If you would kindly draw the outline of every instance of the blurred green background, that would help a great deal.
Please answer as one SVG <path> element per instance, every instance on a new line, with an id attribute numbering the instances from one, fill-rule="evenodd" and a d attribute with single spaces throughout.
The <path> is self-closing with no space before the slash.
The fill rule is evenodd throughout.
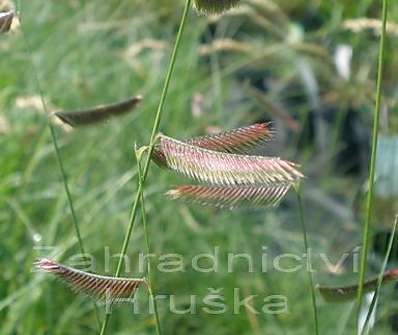
<path id="1" fill-rule="evenodd" d="M 50 276 L 32 272 L 32 263 L 39 257 L 53 257 L 66 264 L 79 251 L 40 95 L 41 90 L 50 110 L 72 110 L 118 101 L 135 94 L 142 94 L 145 100 L 133 113 L 98 126 L 68 132 L 57 126 L 57 134 L 86 248 L 95 258 L 94 272 L 105 273 L 106 254 L 115 255 L 120 251 L 136 189 L 137 173 L 133 146 L 147 144 L 184 1 L 170 0 L 45 1 L 22 0 L 15 3 L 22 25 L 0 38 L 0 334 L 96 334 L 97 325 L 92 303 L 85 297 L 77 296 Z M 361 236 L 376 78 L 379 22 L 367 19 L 379 19 L 381 2 L 367 0 L 299 1 L 246 0 L 240 8 L 218 18 L 201 16 L 191 11 L 161 124 L 161 132 L 176 138 L 185 138 L 262 121 L 271 121 L 278 134 L 273 144 L 261 150 L 300 163 L 306 176 L 303 186 L 306 222 L 309 230 L 315 281 L 322 284 L 334 285 L 353 283 L 358 277 L 352 270 Z M 277 209 L 224 211 L 187 205 L 167 200 L 163 195 L 169 186 L 185 182 L 153 166 L 150 171 L 145 194 L 152 249 L 159 256 L 173 252 L 184 257 L 184 272 L 166 273 L 155 270 L 153 274 L 157 293 L 175 295 L 178 308 L 186 308 L 192 293 L 202 299 L 219 288 L 228 306 L 233 305 L 233 288 L 239 288 L 244 295 L 258 294 L 261 299 L 274 294 L 287 296 L 288 312 L 280 314 L 254 314 L 243 308 L 239 314 L 211 315 L 203 312 L 181 315 L 170 312 L 166 302 L 158 302 L 163 334 L 311 334 L 312 330 L 310 295 L 305 271 L 283 273 L 272 268 L 272 259 L 285 252 L 301 256 L 304 252 L 295 196 L 292 191 Z M 397 212 L 398 184 L 398 87 L 396 79 L 398 68 L 398 3 L 390 0 L 389 18 L 391 22 L 387 43 L 384 91 L 377 171 L 377 194 L 369 275 L 377 273 L 383 256 L 386 237 Z M 319 299 L 321 334 L 349 334 L 353 328 L 353 303 L 327 304 Z M 134 315 L 129 305 L 114 308 L 108 334 L 154 334 L 154 318 L 146 313 Z M 392 334 L 397 331 L 398 305 L 397 293 L 391 285 L 382 290 L 373 334 Z M 130 268 L 122 276 L 138 276 L 138 254 L 146 250 L 140 219 L 129 246 Z M 200 273 L 192 269 L 191 258 L 201 253 L 212 252 L 219 247 L 220 270 L 216 273 Z M 233 274 L 226 271 L 228 253 L 249 253 L 255 261 L 255 272 L 249 273 L 244 261 L 238 263 Z M 270 264 L 267 272 L 261 273 L 261 257 L 265 246 Z M 346 252 L 348 258 L 337 268 L 328 267 L 322 254 L 335 264 Z M 118 260 L 112 256 L 108 275 L 114 272 Z M 144 302 L 147 296 L 142 288 L 138 296 Z"/>

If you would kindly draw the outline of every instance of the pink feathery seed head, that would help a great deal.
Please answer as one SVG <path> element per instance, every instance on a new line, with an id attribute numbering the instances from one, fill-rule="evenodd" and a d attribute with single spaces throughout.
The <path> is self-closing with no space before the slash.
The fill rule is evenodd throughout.
<path id="1" fill-rule="evenodd" d="M 269 123 L 257 123 L 255 124 L 226 131 L 217 134 L 201 136 L 186 140 L 181 142 L 194 146 L 210 150 L 221 152 L 230 153 L 245 154 L 257 146 L 264 144 L 272 140 L 274 133 Z M 159 167 L 167 167 L 166 157 L 162 151 L 161 146 L 157 145 L 154 149 L 152 154 L 152 158 Z"/>
<path id="2" fill-rule="evenodd" d="M 62 265 L 48 259 L 42 259 L 35 263 L 35 264 L 40 270 L 52 273 L 71 287 L 74 292 L 79 293 L 83 293 L 99 300 L 103 300 L 105 299 L 112 302 L 121 302 L 125 299 L 131 298 L 140 285 L 146 281 L 140 278 L 120 278 L 104 276 L 86 272 Z"/>
<path id="3" fill-rule="evenodd" d="M 253 141 L 261 141 L 270 139 L 272 133 L 268 125 L 270 124 L 262 123 L 255 124 L 226 131 L 210 135 L 201 136 L 188 141 L 189 143 L 210 149 L 217 149 L 216 141 L 224 142 L 231 147 L 238 145 L 247 145 L 246 143 L 252 144 Z M 210 140 L 209 144 L 205 143 Z"/>
<path id="4" fill-rule="evenodd" d="M 274 133 L 270 127 L 270 123 L 257 123 L 249 126 L 237 128 L 216 134 L 197 137 L 184 141 L 188 144 L 206 149 L 223 152 L 236 153 L 247 153 L 247 151 L 259 145 L 270 141 L 273 137 Z"/>
<path id="5" fill-rule="evenodd" d="M 205 149 L 182 142 L 163 135 L 160 138 L 160 148 L 166 159 L 166 163 L 168 168 L 176 172 L 196 180 L 214 185 L 241 185 L 245 184 L 256 185 L 270 185 L 276 183 L 294 183 L 303 178 L 303 174 L 295 168 L 295 164 L 275 157 L 269 157 L 226 153 Z"/>
<path id="6" fill-rule="evenodd" d="M 231 209 L 241 207 L 249 207 L 253 208 L 275 206 L 279 204 L 279 203 L 293 185 L 287 183 L 278 185 L 266 186 L 239 185 L 237 186 L 218 186 L 196 185 L 183 185 L 169 191 L 165 194 L 174 200 L 181 200 L 187 202 L 195 203 L 204 206 L 211 206 L 221 208 L 227 208 Z"/>

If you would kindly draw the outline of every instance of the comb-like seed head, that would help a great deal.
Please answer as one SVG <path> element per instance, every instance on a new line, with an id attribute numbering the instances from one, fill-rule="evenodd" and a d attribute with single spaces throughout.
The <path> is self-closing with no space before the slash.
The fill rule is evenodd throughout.
<path id="1" fill-rule="evenodd" d="M 238 128 L 211 135 L 202 136 L 187 140 L 186 143 L 203 148 L 216 151 L 234 153 L 239 153 L 243 154 L 257 146 L 267 142 L 273 138 L 274 132 L 270 127 L 270 123 L 257 123 L 252 125 Z"/>
<path id="2" fill-rule="evenodd" d="M 110 119 L 111 117 L 115 117 L 120 116 L 126 113 L 135 109 L 138 104 L 142 101 L 142 96 L 135 96 L 123 101 L 122 101 L 107 105 L 103 105 L 88 109 L 69 112 L 60 111 L 53 114 L 64 123 L 72 127 L 86 126 L 98 123 Z"/>
<path id="3" fill-rule="evenodd" d="M 214 185 L 222 186 L 245 185 L 267 186 L 284 183 L 294 183 L 299 181 L 303 176 L 301 172 L 297 170 L 295 164 L 275 157 L 256 156 L 232 154 L 205 149 L 192 145 L 161 135 L 160 138 L 160 150 L 165 156 L 167 167 L 175 172 L 196 180 Z"/>
<path id="4" fill-rule="evenodd" d="M 145 283 L 145 279 L 135 278 L 119 278 L 103 276 L 89 273 L 65 266 L 48 259 L 41 259 L 35 263 L 37 268 L 43 271 L 52 273 L 70 286 L 73 291 L 77 293 L 83 293 L 96 299 L 101 300 L 105 300 L 113 302 L 120 302 L 133 296 L 138 287 L 143 283 Z"/>
<path id="5" fill-rule="evenodd" d="M 241 0 L 194 0 L 194 4 L 198 11 L 202 12 L 204 14 L 220 14 L 238 5 L 240 1 Z"/>
<path id="6" fill-rule="evenodd" d="M 232 209 L 242 207 L 247 207 L 254 208 L 276 206 L 288 192 L 292 185 L 287 183 L 278 185 L 266 186 L 238 185 L 240 186 L 218 186 L 196 185 L 183 185 L 171 190 L 166 193 L 167 196 L 174 200 L 181 200 L 190 203 L 195 203 L 204 206 L 209 206 L 221 208 L 227 208 Z"/>
<path id="7" fill-rule="evenodd" d="M 355 299 L 357 296 L 359 287 L 356 283 L 355 285 L 336 287 L 331 287 L 318 285 L 317 288 L 323 298 L 326 302 L 344 302 Z M 382 283 L 384 284 L 398 279 L 398 268 L 389 270 L 384 273 Z M 367 280 L 364 284 L 364 292 L 372 292 L 376 290 L 378 282 L 378 277 Z"/>
<path id="8" fill-rule="evenodd" d="M 197 137 L 186 140 L 184 143 L 202 148 L 220 152 L 230 153 L 245 154 L 254 148 L 271 140 L 274 136 L 274 132 L 271 128 L 269 123 L 257 123 L 255 124 L 226 131 L 216 134 Z M 152 155 L 152 159 L 158 166 L 163 168 L 167 167 L 166 157 L 162 151 L 160 145 L 157 145 L 154 149 Z"/>

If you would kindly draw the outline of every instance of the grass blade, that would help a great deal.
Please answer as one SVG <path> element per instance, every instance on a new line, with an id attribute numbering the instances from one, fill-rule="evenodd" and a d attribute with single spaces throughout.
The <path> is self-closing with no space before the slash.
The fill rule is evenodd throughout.
<path id="1" fill-rule="evenodd" d="M 82 110 L 69 112 L 55 112 L 54 115 L 58 117 L 61 121 L 73 127 L 85 126 L 95 124 L 109 119 L 112 117 L 120 116 L 134 109 L 141 100 L 142 102 L 142 96 L 136 96 L 123 101 L 108 105 L 103 106 L 99 106 L 89 109 Z"/>

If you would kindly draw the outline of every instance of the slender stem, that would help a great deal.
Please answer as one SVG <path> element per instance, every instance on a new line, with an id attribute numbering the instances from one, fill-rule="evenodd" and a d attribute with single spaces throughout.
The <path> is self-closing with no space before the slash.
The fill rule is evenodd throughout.
<path id="1" fill-rule="evenodd" d="M 156 325 L 156 331 L 157 335 L 161 335 L 162 334 L 161 330 L 160 321 L 157 305 L 157 300 L 156 302 L 151 273 L 150 252 L 148 235 L 146 222 L 145 215 L 146 217 L 144 199 L 142 195 L 141 205 L 143 221 L 144 225 L 144 231 L 147 247 L 148 262 L 147 277 L 147 285 L 150 298 L 151 299 L 154 310 Z"/>
<path id="2" fill-rule="evenodd" d="M 26 37 L 22 25 L 22 19 L 21 22 L 21 29 L 22 33 L 28 53 L 32 60 L 31 63 L 36 84 L 40 97 L 42 106 L 45 113 L 48 117 L 47 119 L 48 121 L 47 123 L 50 130 L 53 145 L 55 152 L 60 174 L 62 178 L 64 190 L 67 197 L 69 208 L 71 213 L 76 235 L 78 240 L 79 247 L 82 254 L 85 254 L 85 250 L 81 235 L 77 217 L 74 206 L 64 166 L 58 142 L 56 135 L 55 129 L 50 119 L 51 115 L 48 108 L 47 104 L 44 98 L 44 92 L 41 86 L 36 67 L 36 64 L 34 63 L 31 48 L 27 38 Z"/>
<path id="3" fill-rule="evenodd" d="M 134 229 L 138 207 L 144 187 L 149 168 L 151 157 L 155 144 L 157 131 L 158 132 L 162 114 L 164 107 L 172 75 L 174 71 L 177 55 L 185 25 L 191 5 L 192 0 L 186 0 L 185 5 L 176 39 L 172 53 L 161 96 L 157 111 L 156 113 L 149 145 L 149 152 L 144 166 L 142 175 L 134 201 L 132 208 L 128 227 L 121 251 L 115 277 L 119 277 L 122 267 L 124 254 L 126 253 L 132 232 Z M 110 319 L 110 314 L 106 314 L 100 333 L 100 335 L 104 335 Z"/>
<path id="4" fill-rule="evenodd" d="M 77 217 L 73 203 L 72 197 L 70 191 L 66 173 L 64 167 L 63 162 L 58 143 L 56 136 L 54 127 L 49 119 L 49 122 L 48 122 L 54 147 L 56 154 L 60 172 L 62 177 L 64 188 L 65 194 L 66 194 L 75 230 L 76 235 L 78 240 L 79 247 L 82 254 L 85 255 L 85 250 L 81 234 Z M 43 97 L 42 98 L 43 109 L 45 104 Z M 48 113 L 48 111 L 45 112 Z"/>
<path id="5" fill-rule="evenodd" d="M 142 193 L 140 201 L 141 213 L 143 223 L 144 231 L 146 246 L 146 250 L 148 258 L 147 259 L 147 283 L 149 295 L 153 305 L 154 309 L 156 325 L 156 331 L 157 335 L 161 335 L 160 320 L 157 307 L 157 302 L 155 297 L 152 278 L 151 273 L 150 248 L 150 244 L 148 231 L 147 227 L 146 212 L 145 206 L 144 193 Z M 139 181 L 142 177 L 142 172 L 141 167 L 140 160 L 141 159 L 137 158 L 138 171 L 139 175 Z"/>
<path id="6" fill-rule="evenodd" d="M 314 330 L 316 335 L 319 335 L 319 330 L 318 315 L 316 299 L 315 287 L 314 287 L 312 271 L 310 262 L 310 267 L 307 271 L 309 284 L 311 293 L 311 299 L 313 312 L 314 324 Z M 297 189 L 296 192 L 298 205 L 299 209 L 299 213 L 300 221 L 302 229 L 305 253 L 308 253 L 309 249 L 307 229 L 305 224 L 304 213 L 301 194 L 299 189 Z"/>
<path id="7" fill-rule="evenodd" d="M 69 206 L 70 211 L 72 216 L 72 220 L 74 227 L 75 233 L 77 237 L 80 251 L 84 258 L 86 254 L 81 234 L 77 217 L 73 203 L 72 197 L 70 191 L 66 173 L 64 167 L 63 162 L 56 135 L 54 127 L 49 117 L 48 123 L 50 130 L 53 144 L 56 154 L 60 172 L 62 177 L 65 192 Z M 95 302 L 93 300 L 94 309 L 97 322 L 99 328 L 101 326 L 101 322 L 99 314 L 98 308 Z M 46 104 L 43 95 L 40 93 L 42 103 L 47 115 Z"/>
<path id="8" fill-rule="evenodd" d="M 380 290 L 381 285 L 383 280 L 383 276 L 386 270 L 388 261 L 390 257 L 392 249 L 394 242 L 395 235 L 398 222 L 398 215 L 396 215 L 391 233 L 388 244 L 386 253 L 379 274 L 376 289 L 373 296 L 368 312 L 366 316 L 366 320 L 362 329 L 362 334 L 365 334 L 370 319 L 374 309 L 376 305 L 377 300 Z"/>
<path id="9" fill-rule="evenodd" d="M 382 19 L 382 30 L 381 34 L 379 52 L 376 97 L 376 102 L 374 112 L 372 139 L 372 145 L 370 163 L 370 170 L 368 183 L 369 185 L 369 191 L 367 197 L 367 210 L 365 223 L 363 231 L 362 242 L 362 247 L 359 278 L 359 286 L 357 298 L 357 321 L 359 320 L 363 297 L 363 289 L 367 266 L 367 261 L 369 241 L 369 228 L 371 223 L 373 212 L 374 189 L 375 169 L 377 150 L 378 137 L 381 102 L 381 95 L 384 63 L 385 45 L 386 29 L 388 9 L 388 0 L 383 0 Z"/>
<path id="10" fill-rule="evenodd" d="M 42 87 L 40 82 L 36 65 L 33 59 L 32 50 L 29 42 L 26 36 L 21 18 L 20 24 L 22 35 L 25 42 L 26 50 L 30 57 L 31 61 L 32 70 L 35 80 L 37 88 L 39 92 L 41 103 L 44 111 L 47 116 L 47 122 L 50 132 L 54 150 L 56 154 L 56 158 L 59 170 L 63 183 L 64 191 L 66 195 L 69 208 L 72 218 L 75 234 L 77 238 L 80 252 L 83 256 L 86 254 L 82 237 L 80 230 L 79 224 L 73 202 L 69 186 L 66 172 L 63 163 L 63 161 L 54 126 L 51 121 L 51 113 L 50 113 L 46 102 L 44 98 L 44 91 Z M 97 305 L 93 302 L 96 317 L 99 328 L 101 325 L 98 309 Z M 19 2 L 19 11 L 21 11 L 21 5 Z"/>

